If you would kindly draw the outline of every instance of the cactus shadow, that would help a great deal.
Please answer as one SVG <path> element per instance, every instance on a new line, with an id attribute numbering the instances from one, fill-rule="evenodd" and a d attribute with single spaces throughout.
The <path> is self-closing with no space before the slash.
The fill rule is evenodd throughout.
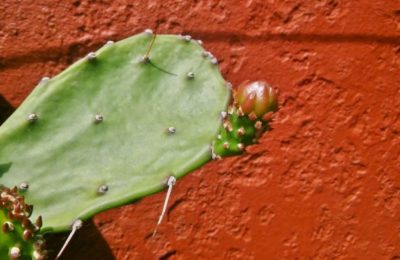
<path id="1" fill-rule="evenodd" d="M 104 239 L 92 220 L 90 220 L 85 222 L 81 229 L 77 231 L 61 257 L 60 256 L 59 260 L 79 260 L 83 259 L 88 260 L 112 260 L 116 259 L 111 250 L 105 239 Z M 58 234 L 46 234 L 45 236 L 49 255 L 49 259 L 54 259 L 63 245 L 69 234 L 70 233 L 60 233 Z"/>
<path id="2" fill-rule="evenodd" d="M 0 125 L 13 113 L 15 109 L 12 106 L 1 94 L 0 96 Z"/>
<path id="3" fill-rule="evenodd" d="M 330 34 L 322 33 L 318 34 L 314 33 L 280 33 L 264 32 L 258 35 L 251 35 L 235 31 L 223 30 L 225 31 L 193 30 L 185 31 L 198 39 L 199 38 L 205 41 L 215 42 L 238 40 L 246 42 L 314 42 L 327 44 L 334 43 L 343 43 L 376 44 L 398 46 L 400 43 L 400 38 L 396 35 L 385 35 L 362 33 L 356 33 L 348 34 L 344 33 Z M 91 42 L 90 44 L 79 42 L 74 42 L 69 45 L 64 45 L 61 47 L 39 48 L 23 53 L 7 56 L 0 56 L 0 69 L 19 67 L 25 64 L 58 60 L 62 57 L 66 57 L 66 63 L 71 65 L 76 58 L 85 54 L 90 50 L 96 49 L 103 45 L 107 39 L 96 42 Z M 132 35 L 132 32 L 122 32 L 115 40 L 122 39 Z"/>
<path id="4" fill-rule="evenodd" d="M 0 127 L 2 124 L 14 111 L 15 110 L 7 100 L 1 95 L 0 96 Z M 10 169 L 12 164 L 11 162 L 6 162 L 8 163 L 0 163 L 0 177 Z"/>
<path id="5" fill-rule="evenodd" d="M 1 178 L 4 173 L 5 173 L 11 168 L 12 164 L 11 162 L 7 163 L 0 164 L 0 176 Z"/>

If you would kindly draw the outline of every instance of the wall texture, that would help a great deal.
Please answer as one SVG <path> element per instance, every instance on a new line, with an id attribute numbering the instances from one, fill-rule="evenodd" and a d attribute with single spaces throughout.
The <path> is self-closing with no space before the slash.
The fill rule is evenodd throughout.
<path id="1" fill-rule="evenodd" d="M 173 1 L 83 0 L 65 1 L 43 0 L 1 0 L 0 5 L 0 113 L 2 119 L 21 103 L 42 76 L 56 74 L 80 57 L 100 46 L 108 40 L 117 40 L 151 27 L 159 33 L 187 33 L 204 41 L 204 46 L 219 58 L 224 76 L 235 85 L 247 79 L 264 79 L 280 90 L 281 108 L 274 121 L 272 131 L 264 135 L 259 144 L 249 147 L 246 155 L 212 162 L 179 181 L 173 193 L 167 217 L 153 239 L 151 235 L 160 212 L 165 193 L 156 194 L 137 203 L 102 213 L 80 231 L 64 258 L 71 259 L 210 259 L 400 259 L 400 2 L 396 0 L 355 1 L 335 0 L 246 0 Z"/>

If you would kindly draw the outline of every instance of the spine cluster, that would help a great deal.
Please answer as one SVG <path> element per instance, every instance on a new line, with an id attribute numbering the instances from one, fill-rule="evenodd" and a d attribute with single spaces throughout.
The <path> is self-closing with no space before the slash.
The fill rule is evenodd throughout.
<path id="1" fill-rule="evenodd" d="M 2 233 L 0 237 L 0 251 L 3 252 L 8 251 L 8 255 L 10 259 L 32 259 L 39 260 L 46 259 L 45 243 L 43 239 L 39 234 L 40 229 L 42 225 L 42 218 L 40 215 L 34 223 L 28 218 L 31 216 L 33 210 L 33 206 L 25 203 L 24 196 L 18 193 L 17 186 L 11 189 L 6 187 L 0 187 L 0 218 L 2 229 Z"/>
<path id="2" fill-rule="evenodd" d="M 215 160 L 225 156 L 238 154 L 242 153 L 246 146 L 257 142 L 262 133 L 269 129 L 269 123 L 272 119 L 272 115 L 278 109 L 276 91 L 269 85 L 262 81 L 251 82 L 242 83 L 233 94 L 233 102 L 229 107 L 227 112 L 222 112 L 221 115 L 223 123 L 219 134 L 212 147 L 212 156 Z"/>

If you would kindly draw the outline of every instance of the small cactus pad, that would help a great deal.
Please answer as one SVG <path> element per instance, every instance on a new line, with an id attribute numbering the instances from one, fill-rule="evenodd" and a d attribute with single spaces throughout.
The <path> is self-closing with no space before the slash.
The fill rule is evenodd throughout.
<path id="1" fill-rule="evenodd" d="M 32 206 L 25 203 L 24 197 L 19 194 L 16 187 L 12 189 L 0 187 L 0 224 L 2 229 L 0 232 L 0 259 L 35 259 L 37 260 L 46 258 L 46 252 L 44 246 L 44 241 L 38 233 L 42 224 L 42 218 L 38 217 L 34 224 L 28 219 L 32 212 Z"/>
<path id="2" fill-rule="evenodd" d="M 211 157 L 211 145 L 221 125 L 220 112 L 226 110 L 230 93 L 213 57 L 204 55 L 205 51 L 198 42 L 187 37 L 172 35 L 156 35 L 146 32 L 115 43 L 110 42 L 98 51 L 91 53 L 52 79 L 44 78 L 26 100 L 0 128 L 0 183 L 9 186 L 25 183 L 29 186 L 24 193 L 27 203 L 35 205 L 34 218 L 41 214 L 44 220 L 42 232 L 51 231 L 55 232 L 68 230 L 75 219 L 86 219 L 103 210 L 124 204 L 161 190 L 165 187 L 167 178 L 172 175 L 178 178 L 207 162 Z"/>
<path id="3" fill-rule="evenodd" d="M 272 115 L 278 108 L 276 93 L 274 89 L 266 83 L 262 81 L 251 82 L 253 83 L 246 82 L 240 85 L 234 93 L 233 103 L 229 108 L 227 112 L 222 112 L 223 125 L 217 138 L 213 145 L 213 157 L 218 158 L 231 155 L 239 154 L 243 152 L 245 146 L 255 143 L 263 132 L 269 129 L 269 122 L 272 118 Z"/>

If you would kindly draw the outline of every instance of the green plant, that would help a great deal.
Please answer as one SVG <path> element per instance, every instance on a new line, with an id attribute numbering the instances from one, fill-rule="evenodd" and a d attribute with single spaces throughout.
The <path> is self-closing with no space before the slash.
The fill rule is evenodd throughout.
<path id="1" fill-rule="evenodd" d="M 278 107 L 276 94 L 273 88 L 263 81 L 250 82 L 246 81 L 238 87 L 237 91 L 234 92 L 233 104 L 228 108 L 228 112 L 223 114 L 223 124 L 215 142 L 214 145 L 215 156 L 219 157 L 237 154 L 241 153 L 244 149 L 246 145 L 256 143 L 261 134 L 268 129 L 269 125 L 268 124 L 272 117 L 272 113 L 276 111 Z"/>
<path id="2" fill-rule="evenodd" d="M 213 158 L 242 152 L 244 145 L 251 144 L 268 125 L 265 119 L 259 128 L 258 118 L 275 109 L 273 105 L 255 118 L 247 110 L 247 103 L 239 98 L 226 113 L 230 95 L 230 87 L 221 76 L 216 58 L 204 50 L 199 41 L 192 40 L 189 36 L 171 35 L 154 35 L 150 30 L 116 43 L 109 42 L 99 50 L 88 55 L 52 79 L 44 78 L 18 109 L 0 128 L 0 183 L 9 187 L 18 186 L 26 201 L 36 207 L 31 218 L 43 218 L 41 233 L 68 231 L 76 219 L 85 220 L 103 210 L 125 204 L 163 189 L 169 176 L 179 178 Z M 246 132 L 242 135 L 238 132 L 243 126 Z M 275 98 L 270 98 L 267 105 L 275 102 Z M 261 101 L 255 101 L 256 112 Z M 1 243 L 0 248 L 11 246 Z M 25 245 L 19 250 L 26 251 Z M 222 121 L 225 127 L 220 128 Z"/>

